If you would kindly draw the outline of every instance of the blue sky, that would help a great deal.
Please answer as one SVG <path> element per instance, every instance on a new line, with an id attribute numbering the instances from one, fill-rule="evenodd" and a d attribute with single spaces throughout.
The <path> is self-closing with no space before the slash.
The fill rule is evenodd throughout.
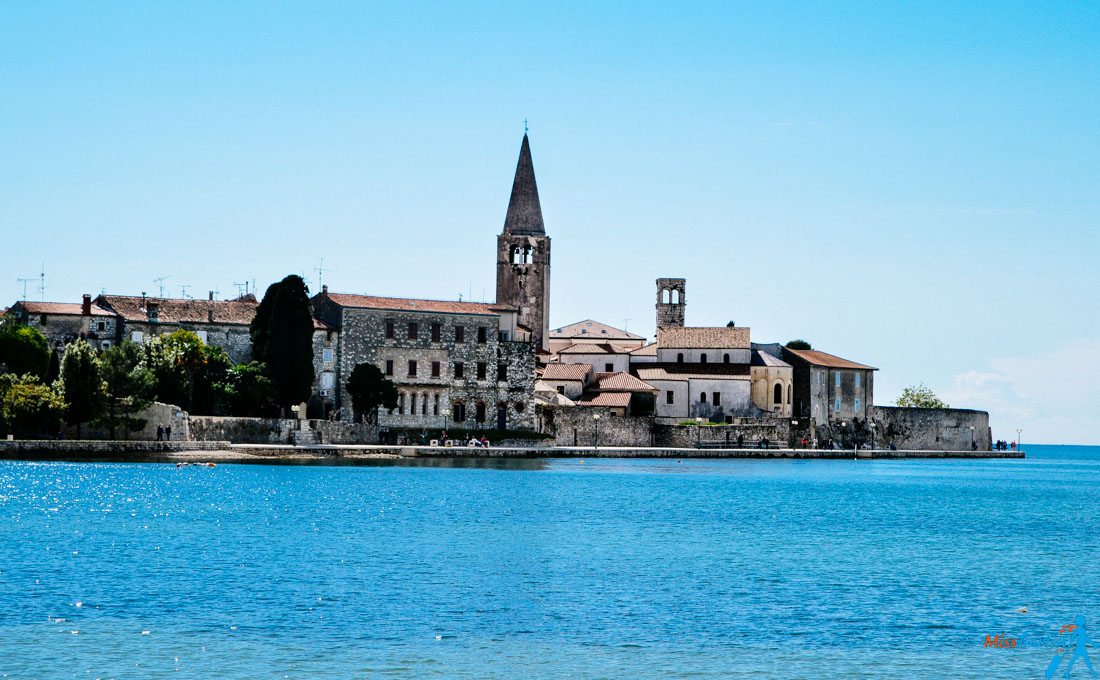
<path id="1" fill-rule="evenodd" d="M 548 231 L 553 239 L 552 326 L 590 318 L 652 334 L 655 277 L 686 276 L 689 324 L 749 324 L 757 341 L 808 338 L 817 348 L 877 366 L 876 402 L 889 403 L 909 384 L 924 381 L 955 406 L 988 408 L 998 438 L 1024 427 L 1024 441 L 1100 443 L 1100 323 L 1097 312 L 1100 192 L 1100 5 L 1093 3 L 811 3 L 269 4 L 195 3 L 6 3 L 0 6 L 0 230 L 0 296 L 10 305 L 44 261 L 50 300 L 78 300 L 81 292 L 157 292 L 153 278 L 166 275 L 170 294 L 235 293 L 234 281 L 265 285 L 289 272 L 312 272 L 323 256 L 332 290 L 421 297 L 493 297 L 495 248 L 526 116 Z"/>

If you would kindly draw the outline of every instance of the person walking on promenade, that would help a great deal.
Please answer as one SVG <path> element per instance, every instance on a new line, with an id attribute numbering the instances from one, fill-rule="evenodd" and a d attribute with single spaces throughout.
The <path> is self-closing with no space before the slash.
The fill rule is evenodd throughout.
<path id="1" fill-rule="evenodd" d="M 156 441 L 162 441 L 164 437 L 164 426 L 158 425 L 156 432 Z"/>
<path id="2" fill-rule="evenodd" d="M 170 425 L 165 427 L 165 433 L 164 431 L 166 441 L 170 441 L 171 439 L 171 427 Z"/>

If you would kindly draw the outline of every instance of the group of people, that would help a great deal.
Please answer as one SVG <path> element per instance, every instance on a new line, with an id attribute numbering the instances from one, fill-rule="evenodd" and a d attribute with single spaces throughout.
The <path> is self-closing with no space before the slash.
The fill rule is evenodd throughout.
<path id="1" fill-rule="evenodd" d="M 162 426 L 158 425 L 156 433 L 156 441 L 167 441 L 171 439 L 171 426 Z"/>
<path id="2" fill-rule="evenodd" d="M 994 443 L 994 450 L 1003 451 L 1011 450 L 1014 451 L 1017 449 L 1017 444 L 1014 440 L 1010 443 L 1004 440 L 999 440 Z"/>
<path id="3" fill-rule="evenodd" d="M 479 438 L 473 435 L 466 443 L 467 446 L 473 448 L 489 448 L 490 443 L 486 436 L 484 434 Z M 450 439 L 447 431 L 443 430 L 440 437 L 440 441 L 445 443 Z"/>

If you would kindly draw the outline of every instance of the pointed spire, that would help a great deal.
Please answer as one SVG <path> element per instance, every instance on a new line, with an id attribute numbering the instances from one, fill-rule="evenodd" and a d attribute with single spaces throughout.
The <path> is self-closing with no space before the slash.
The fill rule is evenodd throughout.
<path id="1" fill-rule="evenodd" d="M 516 235 L 545 235 L 544 224 L 535 176 L 528 137 L 525 132 L 523 139 L 504 226 L 504 233 Z"/>

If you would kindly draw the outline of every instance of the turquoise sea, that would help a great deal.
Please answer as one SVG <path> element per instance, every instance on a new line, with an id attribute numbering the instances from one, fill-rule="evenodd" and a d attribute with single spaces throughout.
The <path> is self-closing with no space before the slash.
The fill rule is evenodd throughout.
<path id="1" fill-rule="evenodd" d="M 1026 460 L 803 461 L 547 460 L 334 466 L 246 465 L 177 468 L 170 464 L 0 462 L 0 676 L 14 678 L 317 678 L 327 677 L 460 678 L 1041 678 L 1055 655 L 1061 627 L 1083 614 L 1094 638 L 1100 640 L 1100 447 L 1030 446 Z M 1020 640 L 1015 648 L 983 647 L 985 636 L 998 634 Z M 1071 677 L 1088 677 L 1080 662 Z"/>

